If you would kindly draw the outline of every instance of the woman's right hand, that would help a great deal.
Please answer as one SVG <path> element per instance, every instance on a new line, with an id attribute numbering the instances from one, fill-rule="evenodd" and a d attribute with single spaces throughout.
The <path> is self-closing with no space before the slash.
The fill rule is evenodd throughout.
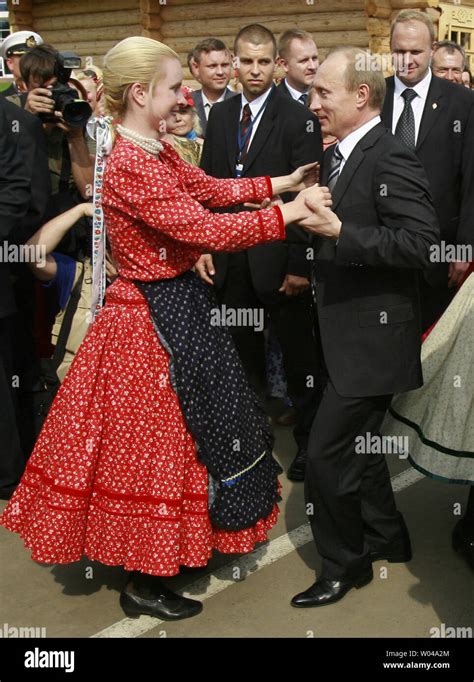
<path id="1" fill-rule="evenodd" d="M 321 206 L 330 207 L 332 206 L 332 199 L 330 191 L 328 187 L 315 184 L 299 192 L 294 201 L 299 205 L 306 205 L 306 199 L 310 199 L 312 202 Z"/>

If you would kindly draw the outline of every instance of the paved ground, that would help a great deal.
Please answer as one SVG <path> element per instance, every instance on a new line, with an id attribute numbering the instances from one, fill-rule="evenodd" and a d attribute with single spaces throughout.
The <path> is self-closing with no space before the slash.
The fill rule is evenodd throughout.
<path id="1" fill-rule="evenodd" d="M 284 496 L 279 522 L 272 531 L 270 542 L 245 557 L 216 555 L 204 572 L 172 578 L 169 584 L 205 600 L 203 613 L 196 618 L 171 624 L 150 618 L 126 619 L 118 603 L 119 592 L 127 578 L 122 568 L 106 567 L 86 560 L 67 566 L 44 566 L 32 562 L 19 537 L 0 527 L 0 559 L 1 609 L 0 626 L 45 628 L 46 637 L 215 637 L 429 637 L 440 627 L 474 628 L 473 577 L 464 560 L 453 552 L 450 545 L 450 532 L 457 518 L 452 513 L 456 502 L 466 503 L 467 489 L 462 486 L 451 486 L 420 477 L 405 462 L 392 455 L 388 463 L 398 491 L 397 500 L 411 530 L 414 558 L 408 565 L 375 563 L 375 580 L 365 588 L 351 591 L 340 603 L 320 609 L 298 610 L 289 606 L 291 596 L 312 584 L 318 561 L 304 513 L 302 484 L 293 484 L 283 476 Z M 294 451 L 290 429 L 278 428 L 276 454 L 286 470 Z M 7 504 L 0 501 L 0 511 Z"/>

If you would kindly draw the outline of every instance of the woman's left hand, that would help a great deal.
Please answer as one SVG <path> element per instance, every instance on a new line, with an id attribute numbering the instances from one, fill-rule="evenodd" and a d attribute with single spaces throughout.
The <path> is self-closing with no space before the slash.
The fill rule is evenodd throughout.
<path id="1" fill-rule="evenodd" d="M 320 170 L 320 165 L 318 161 L 298 167 L 289 177 L 292 183 L 291 191 L 298 192 L 319 182 Z"/>

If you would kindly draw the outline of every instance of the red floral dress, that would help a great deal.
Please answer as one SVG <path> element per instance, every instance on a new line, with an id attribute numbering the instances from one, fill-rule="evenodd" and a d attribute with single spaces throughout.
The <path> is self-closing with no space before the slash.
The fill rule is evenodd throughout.
<path id="1" fill-rule="evenodd" d="M 107 565 L 122 565 L 127 569 L 162 576 L 177 575 L 180 565 L 194 567 L 206 565 L 214 549 L 224 553 L 247 553 L 267 537 L 267 532 L 277 521 L 278 507 L 252 528 L 234 533 L 213 529 L 208 516 L 208 482 L 206 469 L 197 459 L 194 440 L 187 429 L 169 378 L 168 356 L 154 331 L 146 301 L 131 279 L 150 281 L 174 276 L 191 268 L 203 250 L 238 250 L 286 236 L 279 208 L 233 214 L 212 214 L 208 209 L 271 197 L 269 178 L 218 180 L 181 160 L 167 143 L 157 159 L 119 136 L 106 168 L 103 191 L 103 205 L 108 235 L 120 275 L 107 290 L 105 305 L 90 328 L 57 395 L 19 485 L 0 519 L 1 525 L 20 534 L 35 561 L 60 564 L 78 561 L 83 555 Z"/>

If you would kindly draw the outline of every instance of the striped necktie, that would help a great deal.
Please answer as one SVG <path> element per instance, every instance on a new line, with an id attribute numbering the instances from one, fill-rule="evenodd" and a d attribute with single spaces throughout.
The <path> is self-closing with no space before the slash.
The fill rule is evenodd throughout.
<path id="1" fill-rule="evenodd" d="M 327 183 L 328 188 L 331 192 L 336 184 L 339 175 L 341 163 L 343 158 L 341 153 L 339 149 L 339 144 L 337 144 L 334 150 L 333 155 L 331 159 L 329 173 Z"/>
<path id="2" fill-rule="evenodd" d="M 241 150 L 239 150 L 238 163 L 244 165 L 247 155 L 250 141 L 250 135 L 246 138 L 247 133 L 249 128 L 251 124 L 252 116 L 251 110 L 248 103 L 244 106 L 242 114 L 242 118 L 240 122 L 240 136 L 242 141 L 246 140 Z"/>
<path id="3" fill-rule="evenodd" d="M 306 106 L 307 105 L 308 97 L 308 93 L 302 93 L 298 99 L 299 102 Z"/>

